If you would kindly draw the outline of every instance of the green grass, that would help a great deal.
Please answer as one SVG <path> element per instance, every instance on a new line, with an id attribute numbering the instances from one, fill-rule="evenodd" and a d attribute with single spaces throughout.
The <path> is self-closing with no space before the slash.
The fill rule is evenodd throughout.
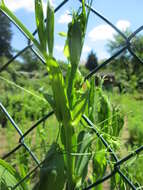
<path id="1" fill-rule="evenodd" d="M 110 99 L 115 103 L 121 106 L 122 109 L 127 119 L 127 127 L 129 131 L 130 137 L 130 143 L 134 145 L 141 145 L 143 142 L 143 106 L 143 97 L 141 94 L 143 93 L 136 92 L 132 94 L 116 94 L 118 93 L 109 94 Z"/>
<path id="2" fill-rule="evenodd" d="M 142 116 L 143 110 L 143 98 L 142 93 L 136 92 L 135 92 L 131 94 L 126 94 L 108 93 L 108 95 L 112 103 L 119 105 L 124 113 L 126 122 L 123 131 L 122 138 L 122 142 L 126 142 L 121 149 L 121 154 L 120 152 L 121 157 L 123 157 L 131 152 L 143 144 L 143 114 Z M 135 156 L 131 159 L 124 163 L 121 167 L 122 171 L 136 184 L 136 187 L 141 186 L 143 186 L 143 173 L 142 168 L 143 160 L 142 151 L 139 155 Z"/>

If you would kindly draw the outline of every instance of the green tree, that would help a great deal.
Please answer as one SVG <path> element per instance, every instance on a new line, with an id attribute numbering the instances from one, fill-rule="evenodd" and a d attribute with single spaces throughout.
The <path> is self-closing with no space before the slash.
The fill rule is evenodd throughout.
<path id="1" fill-rule="evenodd" d="M 87 61 L 85 65 L 87 69 L 91 71 L 92 70 L 98 66 L 98 60 L 96 54 L 92 51 L 91 51 L 88 56 Z"/>
<path id="2" fill-rule="evenodd" d="M 38 58 L 31 50 L 28 50 L 26 51 L 21 55 L 22 61 L 21 66 L 21 70 L 28 72 L 36 71 L 36 70 L 44 68 L 41 66 L 43 66 L 41 62 L 40 62 Z"/>
<path id="3" fill-rule="evenodd" d="M 8 58 L 12 56 L 11 40 L 12 38 L 11 25 L 9 20 L 1 11 L 0 14 L 0 57 L 3 56 L 9 57 Z"/>
<path id="4" fill-rule="evenodd" d="M 123 82 L 124 80 L 124 84 L 128 86 L 133 86 L 136 88 L 138 88 L 143 75 L 143 65 L 133 56 L 126 50 L 119 56 L 115 58 L 109 66 L 108 68 L 113 72 L 115 73 L 117 79 L 122 81 Z M 121 48 L 122 48 L 125 43 L 125 40 L 118 34 L 114 36 L 114 39 L 109 41 L 107 45 L 109 53 L 112 55 L 116 52 Z M 131 48 L 139 58 L 143 60 L 143 37 L 142 35 L 138 35 L 132 39 L 131 44 Z M 131 31 L 125 31 L 126 34 L 128 37 L 131 33 Z"/>

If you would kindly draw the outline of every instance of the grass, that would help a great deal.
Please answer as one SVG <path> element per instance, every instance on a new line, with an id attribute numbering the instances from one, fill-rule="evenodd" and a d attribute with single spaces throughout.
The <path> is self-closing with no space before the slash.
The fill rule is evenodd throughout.
<path id="1" fill-rule="evenodd" d="M 111 100 L 115 103 L 121 107 L 126 117 L 126 125 L 128 129 L 130 137 L 129 136 L 129 140 L 132 146 L 133 145 L 141 145 L 143 142 L 143 119 L 142 115 L 143 111 L 143 97 L 140 92 L 135 92 L 132 94 L 119 94 L 115 93 L 111 94 L 110 93 L 108 94 Z"/>

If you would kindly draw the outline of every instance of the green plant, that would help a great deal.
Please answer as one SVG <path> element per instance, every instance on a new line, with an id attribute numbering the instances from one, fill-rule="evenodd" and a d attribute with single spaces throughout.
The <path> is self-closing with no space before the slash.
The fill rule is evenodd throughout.
<path id="1" fill-rule="evenodd" d="M 21 179 L 19 175 L 9 164 L 2 160 L 0 160 L 0 189 L 3 190 L 8 190 L 20 181 Z M 16 188 L 19 190 L 27 190 L 28 188 L 26 184 L 22 183 L 22 185 L 20 185 Z"/>
<path id="2" fill-rule="evenodd" d="M 35 190 L 50 189 L 68 189 L 66 190 L 80 189 L 87 185 L 95 179 L 97 181 L 98 171 L 102 177 L 105 172 L 107 163 L 105 159 L 106 151 L 98 140 L 97 141 L 95 136 L 84 123 L 81 116 L 85 113 L 94 122 L 96 121 L 94 117 L 95 111 L 99 110 L 97 120 L 105 124 L 99 129 L 108 141 L 112 142 L 112 145 L 116 144 L 115 140 L 111 138 L 111 135 L 117 135 L 112 128 L 112 109 L 107 99 L 99 89 L 97 91 L 99 94 L 99 100 L 103 107 L 96 110 L 94 107 L 95 90 L 94 92 L 94 81 L 92 81 L 90 85 L 89 81 L 85 81 L 78 68 L 85 36 L 88 19 L 89 18 L 90 8 L 86 9 L 84 0 L 82 0 L 82 7 L 77 12 L 73 12 L 73 17 L 71 22 L 69 23 L 68 28 L 67 37 L 64 50 L 66 57 L 70 63 L 65 79 L 59 65 L 53 55 L 54 39 L 54 10 L 48 0 L 47 7 L 47 20 L 45 25 L 44 19 L 42 1 L 40 0 L 35 0 L 35 12 L 37 28 L 39 38 L 38 42 L 29 31 L 15 16 L 6 6 L 3 0 L 2 1 L 0 7 L 24 33 L 28 39 L 32 41 L 40 55 L 42 56 L 45 61 L 52 89 L 52 95 L 44 92 L 43 95 L 55 112 L 56 118 L 59 124 L 59 133 L 55 142 L 53 142 L 46 156 L 45 162 L 43 164 L 40 173 L 40 180 L 34 188 Z M 89 175 L 88 168 L 90 167 L 91 159 L 93 159 L 92 166 L 93 164 L 93 177 Z M 93 152 L 95 146 L 97 151 L 99 151 L 99 156 Z M 99 162 L 102 157 L 103 162 Z M 92 1 L 89 1 L 91 6 Z"/>

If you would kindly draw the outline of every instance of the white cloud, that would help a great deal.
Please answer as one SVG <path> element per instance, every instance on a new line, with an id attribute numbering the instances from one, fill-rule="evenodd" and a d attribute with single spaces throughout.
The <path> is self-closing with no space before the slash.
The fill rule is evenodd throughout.
<path id="1" fill-rule="evenodd" d="M 70 14 L 69 16 L 70 13 L 67 9 L 66 12 L 59 17 L 58 23 L 63 24 L 69 24 L 67 23 L 71 22 L 72 18 Z"/>
<path id="2" fill-rule="evenodd" d="M 21 0 L 7 0 L 5 1 L 7 6 L 13 11 L 14 11 L 18 10 L 22 8 L 28 11 L 34 11 L 34 1 L 32 0 L 23 0 L 25 1 Z"/>
<path id="3" fill-rule="evenodd" d="M 100 40 L 109 40 L 113 38 L 114 34 L 116 34 L 116 32 L 113 28 L 106 24 L 102 24 L 104 25 L 100 25 L 94 28 L 89 32 L 88 36 L 91 40 L 95 42 L 95 41 Z M 126 20 L 119 20 L 116 24 L 116 25 L 120 30 L 125 31 L 129 26 L 130 28 L 130 22 Z"/>
<path id="4" fill-rule="evenodd" d="M 54 47 L 57 52 L 63 52 L 64 48 L 64 46 L 62 45 L 55 45 L 55 47 Z"/>
<path id="5" fill-rule="evenodd" d="M 94 41 L 101 40 L 112 39 L 114 31 L 114 29 L 113 29 L 108 25 L 100 25 L 96 27 L 91 30 L 88 35 L 91 40 Z"/>
<path id="6" fill-rule="evenodd" d="M 87 53 L 91 51 L 91 49 L 88 45 L 84 45 L 83 48 L 82 52 L 85 53 Z"/>
<path id="7" fill-rule="evenodd" d="M 124 31 L 128 28 L 129 28 L 131 24 L 130 23 L 129 21 L 125 20 L 119 20 L 116 25 L 120 30 Z"/>
<path id="8" fill-rule="evenodd" d="M 34 0 L 5 0 L 6 4 L 10 9 L 10 10 L 15 11 L 20 10 L 18 9 L 23 9 L 30 12 L 34 12 Z M 46 12 L 46 0 L 43 1 L 44 12 Z M 53 4 L 54 1 L 50 0 L 52 5 L 54 6 L 54 2 Z"/>

